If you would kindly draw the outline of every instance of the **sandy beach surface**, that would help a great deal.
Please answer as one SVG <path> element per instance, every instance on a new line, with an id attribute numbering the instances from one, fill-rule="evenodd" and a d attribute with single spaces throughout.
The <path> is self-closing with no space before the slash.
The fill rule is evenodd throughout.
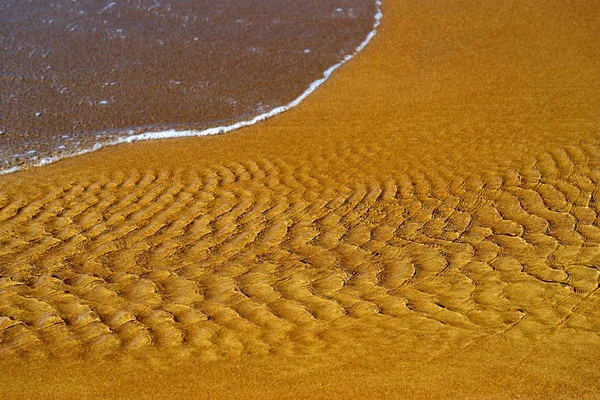
<path id="1" fill-rule="evenodd" d="M 600 398 L 600 219 L 600 124 L 600 30 L 597 23 L 598 1 L 555 1 L 387 0 L 379 33 L 368 47 L 297 108 L 261 124 L 225 135 L 120 145 L 46 166 L 0 177 L 0 398 Z"/>

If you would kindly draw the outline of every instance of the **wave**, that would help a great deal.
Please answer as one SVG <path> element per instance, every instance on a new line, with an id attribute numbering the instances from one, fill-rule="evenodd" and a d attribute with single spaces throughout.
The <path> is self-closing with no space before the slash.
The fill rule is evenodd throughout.
<path id="1" fill-rule="evenodd" d="M 141 141 L 161 139 L 213 135 L 227 133 L 245 127 L 257 124 L 297 106 L 318 88 L 327 81 L 336 70 L 353 58 L 367 46 L 376 34 L 383 18 L 382 1 L 376 0 L 376 13 L 374 17 L 373 28 L 362 42 L 355 49 L 352 53 L 345 56 L 341 61 L 325 70 L 321 78 L 311 83 L 309 87 L 296 99 L 285 105 L 277 107 L 265 113 L 257 115 L 251 119 L 237 122 L 229 125 L 212 127 L 204 130 L 181 130 L 173 129 L 157 131 L 150 131 L 119 138 L 115 140 L 102 143 L 96 143 L 91 148 L 80 150 L 70 153 L 57 156 L 40 158 L 37 162 L 27 166 L 16 166 L 0 170 L 0 175 L 3 175 L 16 172 L 29 167 L 37 167 L 47 165 L 63 159 L 77 156 L 92 152 L 108 146 L 112 146 L 120 144 Z M 131 129 L 125 129 L 122 131 L 128 131 Z"/>

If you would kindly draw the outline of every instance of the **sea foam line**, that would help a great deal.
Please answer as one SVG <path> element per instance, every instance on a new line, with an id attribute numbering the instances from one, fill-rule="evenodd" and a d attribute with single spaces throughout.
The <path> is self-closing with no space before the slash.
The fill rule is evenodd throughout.
<path id="1" fill-rule="evenodd" d="M 107 146 L 112 146 L 124 143 L 129 143 L 148 140 L 185 137 L 213 135 L 227 133 L 245 127 L 259 123 L 284 112 L 298 105 L 317 89 L 320 86 L 329 79 L 333 72 L 353 58 L 366 47 L 377 33 L 377 29 L 380 25 L 383 17 L 382 6 L 382 0 L 375 1 L 377 11 L 374 18 L 373 29 L 368 34 L 361 44 L 357 46 L 353 53 L 344 57 L 341 61 L 327 69 L 323 74 L 323 77 L 311 83 L 309 87 L 297 98 L 286 105 L 280 106 L 266 113 L 261 114 L 249 120 L 237 122 L 231 125 L 214 127 L 203 130 L 177 130 L 173 129 L 164 131 L 146 132 L 121 138 L 116 140 L 100 144 L 100 143 L 95 144 L 92 148 L 83 150 L 66 155 L 51 157 L 47 157 L 40 159 L 38 163 L 32 166 L 41 166 L 53 163 L 65 158 L 73 157 L 92 152 Z M 18 166 L 0 170 L 0 175 L 16 172 L 23 168 Z"/>

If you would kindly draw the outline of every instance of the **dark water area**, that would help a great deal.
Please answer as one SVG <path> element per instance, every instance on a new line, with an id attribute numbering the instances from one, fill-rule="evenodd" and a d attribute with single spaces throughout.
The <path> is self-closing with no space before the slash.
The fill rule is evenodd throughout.
<path id="1" fill-rule="evenodd" d="M 1 0 L 0 5 L 0 158 L 0 170 L 25 164 L 35 164 L 45 157 L 67 155 L 126 134 L 161 129 L 201 129 L 245 119 L 288 103 L 297 97 L 329 67 L 353 52 L 372 29 L 376 6 L 373 0 L 110 0 Z"/>

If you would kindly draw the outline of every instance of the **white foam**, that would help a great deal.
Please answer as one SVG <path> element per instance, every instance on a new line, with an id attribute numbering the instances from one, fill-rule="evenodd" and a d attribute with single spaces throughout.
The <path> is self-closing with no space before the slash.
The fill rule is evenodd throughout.
<path id="1" fill-rule="evenodd" d="M 56 162 L 64 158 L 72 157 L 88 153 L 99 149 L 103 147 L 132 142 L 149 140 L 196 136 L 206 136 L 227 133 L 245 127 L 259 123 L 284 112 L 298 105 L 304 100 L 326 81 L 327 81 L 334 72 L 348 61 L 353 58 L 366 47 L 377 33 L 377 29 L 380 25 L 383 17 L 382 6 L 382 1 L 378 0 L 375 2 L 377 11 L 374 17 L 373 29 L 351 55 L 347 55 L 338 63 L 330 67 L 323 73 L 323 77 L 311 83 L 309 87 L 297 98 L 286 105 L 280 106 L 266 113 L 261 114 L 249 120 L 238 122 L 230 125 L 214 127 L 203 130 L 174 130 L 176 129 L 135 134 L 117 139 L 113 141 L 104 143 L 97 143 L 90 149 L 81 150 L 71 154 L 59 156 L 41 158 L 35 166 L 41 166 Z M 21 167 L 13 167 L 5 170 L 0 170 L 0 175 L 18 171 Z"/>
<path id="2" fill-rule="evenodd" d="M 111 9 L 115 7 L 117 4 L 116 2 L 112 2 L 107 5 L 107 6 L 103 8 L 103 12 Z"/>
<path id="3" fill-rule="evenodd" d="M 0 170 L 0 175 L 10 174 L 11 173 L 19 171 L 22 169 L 20 166 L 16 166 L 4 170 Z"/>

